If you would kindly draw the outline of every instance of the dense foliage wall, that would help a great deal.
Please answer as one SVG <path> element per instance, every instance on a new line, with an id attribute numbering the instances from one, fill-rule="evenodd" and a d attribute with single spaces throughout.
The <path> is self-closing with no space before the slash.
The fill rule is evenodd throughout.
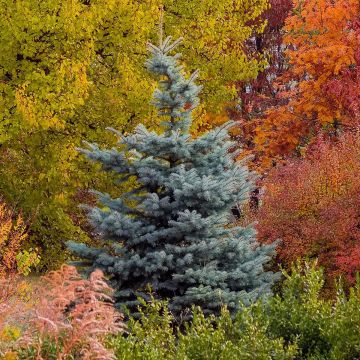
<path id="1" fill-rule="evenodd" d="M 359 91 L 359 51 L 360 47 L 359 34 L 359 19 L 360 3 L 356 0 L 318 0 L 310 1 L 295 0 L 293 6 L 293 10 L 286 19 L 284 30 L 284 44 L 287 48 L 285 52 L 289 66 L 277 81 L 278 92 L 276 96 L 279 101 L 274 106 L 268 109 L 265 117 L 259 121 L 256 127 L 253 141 L 255 145 L 254 151 L 258 157 L 258 165 L 263 171 L 284 160 L 289 156 L 300 155 L 303 148 L 313 141 L 318 133 L 325 130 L 331 134 L 359 127 L 359 106 L 360 102 Z"/>
<path id="2" fill-rule="evenodd" d="M 0 108 L 1 117 L 0 134 L 0 191 L 8 202 L 23 210 L 25 218 L 31 218 L 30 243 L 42 247 L 42 264 L 46 267 L 56 266 L 64 260 L 63 242 L 71 238 L 89 242 L 86 226 L 77 208 L 78 200 L 85 196 L 84 189 L 109 187 L 111 180 L 106 180 L 90 165 L 79 163 L 75 147 L 84 139 L 105 143 L 113 141 L 103 130 L 106 126 L 111 126 L 126 132 L 146 117 L 148 126 L 156 126 L 157 118 L 149 103 L 154 83 L 144 70 L 143 64 L 146 56 L 146 41 L 157 36 L 162 11 L 167 35 L 184 35 L 184 54 L 192 59 L 193 68 L 201 68 L 201 81 L 206 85 L 203 97 L 204 107 L 199 112 L 199 122 L 205 111 L 219 111 L 225 102 L 234 99 L 236 91 L 228 82 L 235 78 L 246 80 L 255 77 L 264 64 L 263 59 L 249 57 L 243 49 L 243 43 L 255 32 L 263 31 L 262 21 L 255 21 L 267 7 L 267 0 L 207 1 L 126 1 L 120 0 L 102 1 L 29 1 L 13 2 L 2 0 L 0 19 L 0 87 L 1 91 Z"/>

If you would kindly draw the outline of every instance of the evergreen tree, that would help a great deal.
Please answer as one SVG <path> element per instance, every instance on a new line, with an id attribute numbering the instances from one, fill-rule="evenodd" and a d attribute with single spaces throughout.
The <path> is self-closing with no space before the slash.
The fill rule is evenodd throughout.
<path id="1" fill-rule="evenodd" d="M 229 151 L 234 145 L 227 134 L 230 123 L 194 139 L 189 134 L 193 110 L 198 103 L 198 94 L 201 88 L 194 83 L 197 71 L 187 79 L 178 61 L 180 54 L 168 55 L 181 40 L 171 43 L 170 36 L 157 47 L 148 45 L 152 56 L 147 63 L 148 70 L 161 78 L 159 87 L 154 94 L 154 103 L 164 120 L 161 134 L 147 129 L 140 124 L 132 134 L 125 136 L 111 129 L 120 136 L 118 149 L 102 150 L 95 144 L 88 144 L 89 149 L 80 149 L 88 158 L 100 162 L 104 169 L 118 174 L 120 183 L 136 178 L 136 188 L 118 198 L 112 198 L 107 194 L 97 193 L 102 207 L 89 208 L 90 221 L 103 237 L 104 248 L 91 248 L 83 244 L 68 242 L 68 248 L 86 261 L 89 269 L 99 268 L 107 274 L 113 287 L 117 290 L 116 296 L 118 305 L 125 305 L 133 309 L 139 296 L 147 299 L 147 284 L 161 298 L 168 298 L 170 310 L 178 313 L 194 304 L 201 306 L 206 313 L 217 313 L 223 304 L 234 311 L 241 300 L 246 304 L 269 293 L 278 275 L 264 270 L 264 265 L 269 261 L 274 250 L 274 245 L 258 246 L 253 227 L 232 227 L 229 223 L 229 211 L 234 204 L 246 201 L 251 185 L 249 173 L 246 167 L 234 161 L 234 155 Z"/>
<path id="2" fill-rule="evenodd" d="M 267 8 L 268 0 L 223 0 L 215 6 L 213 0 L 71 0 L 34 0 L 18 1 L 0 0 L 0 193 L 6 202 L 32 220 L 29 229 L 28 246 L 40 248 L 42 270 L 58 268 L 68 256 L 64 249 L 63 239 L 75 238 L 82 242 L 90 243 L 88 228 L 82 212 L 74 205 L 79 201 L 94 200 L 87 192 L 78 190 L 89 187 L 112 193 L 118 189 L 111 186 L 112 180 L 105 172 L 99 175 L 95 166 L 83 162 L 75 149 L 82 137 L 100 144 L 115 144 L 116 138 L 102 129 L 108 125 L 129 133 L 142 120 L 146 119 L 146 126 L 157 126 L 157 115 L 149 100 L 156 84 L 146 71 L 144 64 L 146 57 L 146 40 L 156 36 L 157 28 L 162 12 L 166 20 L 166 30 L 170 35 L 186 34 L 183 49 L 187 58 L 191 58 L 194 70 L 206 59 L 200 78 L 207 83 L 206 92 L 202 92 L 202 107 L 197 109 L 196 121 L 191 128 L 194 132 L 205 121 L 207 126 L 212 126 L 204 112 L 218 112 L 236 100 L 235 81 L 246 81 L 254 78 L 265 65 L 265 57 L 244 50 L 244 45 L 263 30 L 265 23 L 258 18 Z"/>

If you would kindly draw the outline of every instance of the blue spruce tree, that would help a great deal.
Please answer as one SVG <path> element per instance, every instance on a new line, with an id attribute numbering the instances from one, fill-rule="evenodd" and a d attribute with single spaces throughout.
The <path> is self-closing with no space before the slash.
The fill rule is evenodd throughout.
<path id="1" fill-rule="evenodd" d="M 194 304 L 201 306 L 205 313 L 218 313 L 222 305 L 227 305 L 231 311 L 235 311 L 240 301 L 246 304 L 270 293 L 271 286 L 279 275 L 263 269 L 274 253 L 274 245 L 258 246 L 253 227 L 232 227 L 229 223 L 229 214 L 232 207 L 247 200 L 251 184 L 248 170 L 245 166 L 234 161 L 234 155 L 229 151 L 234 145 L 228 134 L 228 125 L 211 131 L 197 138 L 192 138 L 189 132 L 193 110 L 198 103 L 198 95 L 201 88 L 194 83 L 198 73 L 186 78 L 178 61 L 180 54 L 168 55 L 181 41 L 171 42 L 170 36 L 159 47 L 149 44 L 150 58 L 146 63 L 148 70 L 160 78 L 159 87 L 154 94 L 154 103 L 164 120 L 161 133 L 149 131 L 142 125 L 137 126 L 133 134 L 125 136 L 112 129 L 119 137 L 119 147 L 104 151 L 95 144 L 87 144 L 89 148 L 80 150 L 89 158 L 102 164 L 103 169 L 117 173 L 121 182 L 136 178 L 137 187 L 118 198 L 111 198 L 108 194 L 96 193 L 102 206 L 88 209 L 91 223 L 102 236 L 104 244 L 103 248 L 91 248 L 83 244 L 69 242 L 68 246 L 71 251 L 85 260 L 89 270 L 99 268 L 109 276 L 109 281 L 116 291 L 117 305 L 124 305 L 133 310 L 138 303 L 137 297 L 148 298 L 148 284 L 159 299 L 169 299 L 169 308 L 177 315 Z"/>

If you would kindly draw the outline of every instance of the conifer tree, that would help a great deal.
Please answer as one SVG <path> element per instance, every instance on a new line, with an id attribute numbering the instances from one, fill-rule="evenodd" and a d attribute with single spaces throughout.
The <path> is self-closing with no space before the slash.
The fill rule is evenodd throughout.
<path id="1" fill-rule="evenodd" d="M 172 42 L 170 36 L 157 47 L 152 44 L 148 46 L 151 56 L 146 65 L 149 71 L 160 78 L 159 88 L 154 93 L 154 104 L 163 118 L 162 132 L 150 131 L 140 124 L 131 135 L 125 136 L 113 129 L 119 137 L 119 147 L 103 151 L 97 144 L 87 144 L 89 149 L 79 149 L 90 159 L 101 163 L 104 169 L 118 174 L 120 183 L 135 178 L 137 187 L 118 198 L 112 198 L 106 193 L 96 193 L 102 206 L 88 209 L 91 223 L 102 236 L 104 244 L 102 248 L 92 248 L 80 243 L 68 242 L 68 246 L 73 253 L 84 259 L 89 271 L 99 267 L 108 277 L 116 291 L 117 305 L 125 305 L 131 309 L 138 304 L 138 296 L 147 299 L 147 288 L 149 284 L 157 297 L 169 299 L 169 308 L 177 314 L 194 304 L 201 306 L 206 313 L 218 313 L 222 305 L 227 305 L 231 311 L 235 311 L 240 301 L 246 304 L 268 294 L 278 275 L 263 269 L 274 251 L 274 245 L 258 246 L 253 227 L 232 227 L 229 223 L 229 211 L 234 204 L 246 201 L 251 186 L 250 175 L 246 167 L 234 161 L 235 154 L 229 151 L 234 145 L 228 134 L 229 123 L 193 139 L 189 133 L 192 117 L 192 112 L 198 103 L 198 94 L 201 87 L 195 84 L 197 72 L 186 78 L 179 62 L 180 53 L 173 56 L 169 54 L 181 41 Z"/>

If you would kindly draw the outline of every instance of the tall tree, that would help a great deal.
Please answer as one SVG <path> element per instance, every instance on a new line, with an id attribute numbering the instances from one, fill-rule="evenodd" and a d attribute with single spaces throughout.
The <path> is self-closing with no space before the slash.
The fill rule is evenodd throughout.
<path id="1" fill-rule="evenodd" d="M 281 90 L 277 96 L 284 103 L 270 109 L 255 131 L 255 152 L 261 159 L 262 168 L 267 168 L 290 155 L 299 155 L 304 147 L 323 129 L 335 134 L 341 129 L 356 128 L 359 124 L 359 50 L 360 46 L 358 24 L 359 19 L 360 5 L 358 0 L 311 0 L 307 1 L 295 0 L 292 14 L 286 21 L 285 29 L 287 33 L 284 42 L 290 46 L 286 52 L 289 59 L 290 68 L 283 76 L 279 84 Z M 347 89 L 342 95 L 338 97 L 340 89 Z"/>
<path id="2" fill-rule="evenodd" d="M 229 116 L 233 119 L 237 121 L 237 126 L 231 130 L 232 137 L 237 140 L 244 151 L 242 152 L 241 156 L 255 155 L 249 163 L 249 166 L 258 170 L 260 161 L 259 152 L 255 151 L 256 128 L 263 122 L 267 115 L 269 109 L 283 105 L 287 103 L 286 99 L 278 96 L 281 90 L 279 86 L 279 81 L 289 67 L 289 62 L 285 54 L 287 47 L 292 45 L 285 44 L 283 40 L 285 33 L 285 22 L 292 8 L 293 4 L 292 0 L 269 0 L 269 8 L 261 14 L 259 20 L 265 23 L 264 31 L 260 33 L 256 32 L 245 42 L 244 51 L 250 57 L 256 59 L 264 59 L 268 62 L 265 67 L 261 69 L 255 78 L 242 80 L 235 78 L 232 83 L 235 87 L 238 95 L 236 100 L 226 103 L 223 112 L 219 114 L 215 112 L 209 112 L 203 117 L 201 122 L 197 127 L 198 132 L 205 131 L 226 122 Z"/>
<path id="3" fill-rule="evenodd" d="M 89 208 L 90 221 L 102 235 L 104 243 L 102 248 L 90 248 L 83 244 L 71 242 L 67 245 L 75 254 L 87 260 L 90 269 L 99 268 L 109 275 L 112 286 L 117 289 L 117 302 L 133 309 L 138 302 L 136 296 L 146 297 L 146 287 L 149 283 L 159 298 L 170 298 L 169 308 L 178 313 L 194 304 L 200 305 L 206 313 L 218 313 L 224 304 L 234 311 L 241 301 L 248 303 L 269 293 L 277 274 L 264 271 L 264 265 L 270 260 L 275 245 L 258 246 L 253 228 L 229 227 L 229 209 L 236 203 L 245 202 L 251 185 L 247 168 L 235 162 L 229 150 L 234 144 L 229 138 L 227 126 L 213 130 L 193 140 L 189 131 L 192 120 L 192 114 L 198 104 L 199 87 L 194 82 L 197 72 L 186 78 L 178 61 L 180 55 L 169 56 L 179 41 L 172 43 L 168 37 L 159 47 L 148 45 L 152 56 L 147 63 L 147 68 L 161 79 L 159 88 L 155 91 L 153 102 L 163 119 L 161 132 L 150 131 L 140 124 L 131 135 L 125 136 L 115 131 L 120 137 L 118 149 L 102 150 L 95 144 L 89 144 L 90 150 L 81 150 L 91 159 L 100 162 L 105 170 L 115 172 L 121 182 L 134 177 L 138 187 L 117 198 L 111 198 L 108 194 L 98 193 L 102 206 Z"/>
<path id="4" fill-rule="evenodd" d="M 146 56 L 146 39 L 151 39 L 156 33 L 162 7 L 166 31 L 175 35 L 181 32 L 185 34 L 184 53 L 192 59 L 195 67 L 204 62 L 201 81 L 207 84 L 203 97 L 204 108 L 199 110 L 197 116 L 200 122 L 205 108 L 215 112 L 222 108 L 223 101 L 234 97 L 234 88 L 227 85 L 231 78 L 245 79 L 254 77 L 263 65 L 262 60 L 250 58 L 243 49 L 244 41 L 254 32 L 263 30 L 261 22 L 251 23 L 267 6 L 266 0 L 228 0 L 215 4 L 213 0 L 199 1 L 147 0 L 143 1 L 113 0 L 18 1 L 0 0 L 0 117 L 0 191 L 8 202 L 23 209 L 25 218 L 34 215 L 29 236 L 31 242 L 42 248 L 42 264 L 48 267 L 56 266 L 64 260 L 63 240 L 78 237 L 84 241 L 90 241 L 82 226 L 74 197 L 79 198 L 78 190 L 90 187 L 109 189 L 109 179 L 97 173 L 95 168 L 78 160 L 75 148 L 83 138 L 107 144 L 113 139 L 101 130 L 110 124 L 122 131 L 129 131 L 142 119 L 146 118 L 149 126 L 156 127 L 158 123 L 157 113 L 148 105 L 154 82 L 142 66 Z M 196 49 L 193 45 L 194 40 L 200 45 Z"/>
<path id="5" fill-rule="evenodd" d="M 269 0 L 270 8 L 265 11 L 260 17 L 267 22 L 264 32 L 256 34 L 246 42 L 247 52 L 255 57 L 260 56 L 264 56 L 267 60 L 268 64 L 258 75 L 256 78 L 249 81 L 239 81 L 236 83 L 239 94 L 239 102 L 237 107 L 231 113 L 232 117 L 238 121 L 238 128 L 236 134 L 237 138 L 243 147 L 246 153 L 252 153 L 255 146 L 254 142 L 255 130 L 261 121 L 266 115 L 266 111 L 272 107 L 281 105 L 282 101 L 277 95 L 279 91 L 277 83 L 279 79 L 288 69 L 288 61 L 285 55 L 286 45 L 283 41 L 283 37 L 285 33 L 284 26 L 292 6 L 292 0 Z M 256 164 L 259 159 L 255 157 L 252 162 Z"/>

